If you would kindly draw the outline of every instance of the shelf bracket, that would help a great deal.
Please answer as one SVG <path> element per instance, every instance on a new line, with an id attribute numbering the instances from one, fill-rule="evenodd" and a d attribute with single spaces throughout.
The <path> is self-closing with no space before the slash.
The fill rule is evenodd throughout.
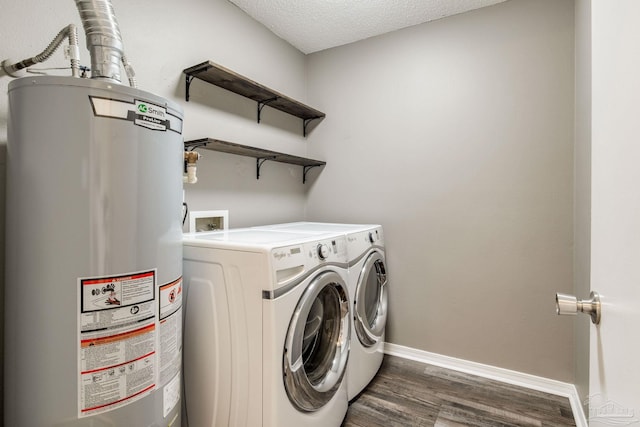
<path id="1" fill-rule="evenodd" d="M 256 158 L 256 179 L 259 180 L 260 176 L 260 170 L 263 164 L 268 160 L 273 160 L 277 157 L 275 156 L 269 156 L 265 157 L 260 157 Z"/>
<path id="2" fill-rule="evenodd" d="M 191 83 L 194 78 L 194 76 L 190 75 L 185 75 L 185 82 L 186 88 L 185 99 L 188 103 L 190 96 L 190 87 Z"/>
<path id="3" fill-rule="evenodd" d="M 307 127 L 310 122 L 319 118 L 320 117 L 311 117 L 313 118 L 304 119 L 303 122 L 303 137 L 306 137 L 307 135 Z"/>
<path id="4" fill-rule="evenodd" d="M 208 143 L 205 139 L 204 141 L 194 142 L 185 142 L 184 145 L 184 151 L 193 151 L 198 148 L 202 147 L 206 147 Z"/>
<path id="5" fill-rule="evenodd" d="M 264 100 L 265 101 L 258 101 L 257 110 L 257 122 L 260 123 L 261 121 L 261 112 L 264 107 L 265 106 L 270 103 L 275 101 L 279 98 L 277 96 L 272 98 Z"/>
<path id="6" fill-rule="evenodd" d="M 315 167 L 321 166 L 319 165 L 306 165 L 304 166 L 303 167 L 303 184 L 307 183 L 306 182 L 306 178 L 308 171 Z"/>

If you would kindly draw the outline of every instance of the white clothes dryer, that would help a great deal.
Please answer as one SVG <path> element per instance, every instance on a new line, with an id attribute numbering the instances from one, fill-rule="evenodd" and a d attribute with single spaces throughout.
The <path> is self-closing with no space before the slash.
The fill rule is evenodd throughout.
<path id="1" fill-rule="evenodd" d="M 381 365 L 384 353 L 385 331 L 388 308 L 387 271 L 386 267 L 384 239 L 382 226 L 374 224 L 351 224 L 308 222 L 295 222 L 255 227 L 259 229 L 282 231 L 296 233 L 315 233 L 319 234 L 336 233 L 344 235 L 347 241 L 348 271 L 348 285 L 351 307 L 352 328 L 349 361 L 347 371 L 347 389 L 349 401 L 353 400 L 366 387 L 376 374 Z"/>
<path id="2" fill-rule="evenodd" d="M 386 323 L 388 312 L 388 284 L 383 235 L 381 225 L 368 230 L 347 234 L 347 249 L 349 256 L 348 281 L 352 304 L 352 335 L 350 349 L 350 359 L 348 369 L 348 380 L 347 384 L 349 401 L 353 400 L 366 387 L 376 374 L 380 367 L 383 359 Z"/>
<path id="3" fill-rule="evenodd" d="M 348 405 L 345 376 L 349 351 L 350 328 L 346 265 L 346 240 L 344 236 L 331 237 L 306 233 L 285 233 L 265 230 L 238 229 L 219 232 L 184 235 L 184 263 L 183 278 L 185 289 L 184 371 L 186 412 L 185 421 L 189 427 L 228 427 L 339 427 L 346 413 Z"/>

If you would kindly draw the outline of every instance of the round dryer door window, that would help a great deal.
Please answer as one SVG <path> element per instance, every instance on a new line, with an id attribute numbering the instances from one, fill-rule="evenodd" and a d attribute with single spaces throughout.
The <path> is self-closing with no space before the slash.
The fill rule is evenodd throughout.
<path id="1" fill-rule="evenodd" d="M 330 401 L 340 386 L 346 369 L 349 347 L 349 305 L 345 283 L 336 272 L 328 271 L 320 274 L 311 281 L 299 301 L 288 329 L 284 351 L 284 385 L 290 401 L 301 411 L 308 412 L 317 410 Z"/>
<path id="2" fill-rule="evenodd" d="M 355 293 L 355 306 L 354 327 L 359 340 L 365 347 L 370 347 L 378 343 L 383 338 L 386 323 L 388 298 L 387 291 L 387 279 L 386 270 L 382 254 L 376 251 L 369 255 L 361 271 Z"/>

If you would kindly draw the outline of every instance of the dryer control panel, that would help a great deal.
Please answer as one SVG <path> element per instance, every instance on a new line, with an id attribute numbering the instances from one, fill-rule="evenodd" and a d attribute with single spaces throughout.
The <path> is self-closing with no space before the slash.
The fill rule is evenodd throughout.
<path id="1" fill-rule="evenodd" d="M 332 263 L 343 264 L 347 262 L 347 249 L 346 238 L 343 236 L 337 236 L 329 238 L 320 239 L 293 245 L 286 246 L 272 249 L 271 253 L 273 266 L 276 271 L 297 266 L 302 266 L 304 270 L 309 270 L 320 264 L 327 263 Z"/>
<path id="2" fill-rule="evenodd" d="M 349 234 L 347 238 L 348 250 L 351 259 L 353 259 L 364 253 L 372 247 L 376 246 L 379 247 L 384 247 L 384 241 L 382 227 L 378 226 L 370 230 L 353 233 Z"/>

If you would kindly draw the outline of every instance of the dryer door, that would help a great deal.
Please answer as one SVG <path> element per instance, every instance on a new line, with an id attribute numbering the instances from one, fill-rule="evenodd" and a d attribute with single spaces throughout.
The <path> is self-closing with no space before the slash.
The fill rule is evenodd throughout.
<path id="1" fill-rule="evenodd" d="M 354 327 L 359 340 L 364 347 L 370 347 L 378 343 L 383 339 L 387 316 L 387 306 L 388 302 L 386 269 L 383 256 L 380 252 L 375 251 L 368 256 L 361 270 L 355 292 L 355 304 Z"/>
<path id="2" fill-rule="evenodd" d="M 329 402 L 339 388 L 345 373 L 348 356 L 350 327 L 349 320 L 349 305 L 346 285 L 339 274 L 332 271 L 326 271 L 316 276 L 310 283 L 300 299 L 297 305 L 287 332 L 284 351 L 284 383 L 287 394 L 290 400 L 299 411 L 308 412 L 317 410 Z"/>

